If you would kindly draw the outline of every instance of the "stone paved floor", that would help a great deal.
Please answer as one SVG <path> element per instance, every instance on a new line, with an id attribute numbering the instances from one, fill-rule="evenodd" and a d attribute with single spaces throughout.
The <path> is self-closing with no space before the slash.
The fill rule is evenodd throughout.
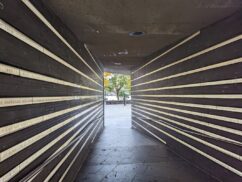
<path id="1" fill-rule="evenodd" d="M 105 109 L 105 128 L 91 152 L 84 166 L 77 177 L 76 182 L 152 182 L 212 182 L 215 181 L 168 150 L 166 146 L 162 144 L 150 137 L 142 134 L 131 128 L 131 112 L 130 105 L 125 106 L 121 105 L 107 105 Z"/>

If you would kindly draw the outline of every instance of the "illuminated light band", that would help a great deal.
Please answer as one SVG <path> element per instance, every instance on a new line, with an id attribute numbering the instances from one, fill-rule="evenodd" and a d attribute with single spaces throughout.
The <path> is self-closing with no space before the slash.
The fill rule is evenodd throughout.
<path id="1" fill-rule="evenodd" d="M 85 104 L 80 105 L 76 106 L 66 109 L 55 112 L 49 114 L 43 115 L 37 117 L 22 121 L 20 121 L 17 123 L 11 124 L 6 126 L 0 127 L 0 137 L 2 137 L 4 136 L 15 132 L 26 128 L 40 123 L 44 122 L 48 120 L 59 116 L 70 112 L 75 111 L 82 108 L 98 102 L 100 102 L 100 100 L 98 101 L 96 101 Z"/>
<path id="2" fill-rule="evenodd" d="M 102 85 L 97 82 L 96 81 L 89 77 L 85 74 L 68 63 L 61 58 L 56 55 L 39 44 L 16 29 L 1 19 L 0 20 L 0 29 L 1 29 L 15 37 L 23 42 L 24 42 L 35 49 L 51 58 L 57 62 L 61 64 L 75 72 L 89 80 L 98 85 L 102 87 Z"/>
<path id="3" fill-rule="evenodd" d="M 162 114 L 173 117 L 184 120 L 190 122 L 201 125 L 212 128 L 226 132 L 241 136 L 242 136 L 242 131 L 226 127 L 210 123 L 205 122 L 205 121 L 194 119 L 187 117 L 181 116 L 177 114 L 172 114 L 168 112 L 166 112 L 158 111 Z M 137 107 L 144 108 L 141 106 L 135 106 Z"/>
<path id="4" fill-rule="evenodd" d="M 51 162 L 63 152 L 78 140 L 83 137 L 83 136 L 86 131 L 80 135 L 80 133 L 86 126 L 92 122 L 95 122 L 90 119 L 88 119 L 88 122 L 87 122 L 79 129 L 59 148 L 47 159 L 39 166 L 27 176 L 22 179 L 22 181 L 27 182 L 27 181 L 30 182 L 34 180 L 34 179 L 44 168 L 46 166 Z M 98 123 L 101 119 L 97 119 Z M 88 127 L 90 127 L 89 125 Z"/>
<path id="5" fill-rule="evenodd" d="M 179 127 L 168 123 L 163 120 L 156 120 L 157 122 L 161 122 L 170 126 L 179 130 L 183 131 L 187 133 L 193 134 L 199 136 L 200 136 L 211 139 L 215 139 L 215 140 L 224 142 L 232 144 L 239 146 L 242 146 L 240 142 L 240 144 L 232 142 L 230 142 L 223 140 L 213 137 L 209 136 L 205 134 L 200 133 L 193 131 L 192 131 L 185 129 Z M 143 120 L 141 119 L 145 120 L 147 119 L 148 120 L 152 120 L 152 118 L 150 118 L 144 115 L 140 114 L 141 115 L 144 117 L 139 117 L 134 115 L 135 118 L 139 119 Z M 136 112 L 133 113 L 137 114 Z"/>
<path id="6" fill-rule="evenodd" d="M 15 67 L 3 64 L 0 63 L 0 73 L 8 74 L 20 77 L 36 80 L 52 83 L 60 85 L 68 86 L 81 89 L 89 90 L 98 92 L 102 92 L 102 91 L 95 89 L 84 86 L 77 84 L 69 82 L 59 79 L 51 77 L 37 73 L 36 73 L 22 69 Z"/>
<path id="7" fill-rule="evenodd" d="M 229 44 L 239 40 L 242 38 L 242 35 L 238 35 L 238 36 L 232 38 L 215 45 L 198 52 L 191 55 L 187 57 L 181 59 L 165 66 L 157 69 L 153 71 L 136 78 L 133 80 L 132 81 L 139 79 L 144 77 L 155 73 L 163 70 L 170 67 L 186 61 L 201 55 L 214 50 Z"/>
<path id="8" fill-rule="evenodd" d="M 179 112 L 193 115 L 198 116 L 214 119 L 225 121 L 231 123 L 242 124 L 242 120 L 237 118 L 231 118 L 229 117 L 216 115 L 204 113 L 192 111 L 181 109 L 167 107 L 163 106 L 159 106 L 150 104 L 142 103 L 138 103 L 144 106 L 149 106 L 157 108 L 169 110 Z"/>
<path id="9" fill-rule="evenodd" d="M 71 132 L 81 124 L 82 124 L 85 119 L 88 119 L 85 117 L 79 122 L 73 126 L 69 128 L 63 133 L 49 143 L 45 146 L 39 150 L 38 151 L 27 158 L 22 162 L 9 171 L 0 178 L 0 182 L 8 181 L 15 176 L 31 163 L 45 152 L 68 134 Z"/>
<path id="10" fill-rule="evenodd" d="M 165 141 L 156 135 L 152 132 L 141 125 L 136 122 L 134 123 L 144 130 L 150 134 L 164 144 L 167 144 L 166 141 Z M 133 122 L 134 122 L 134 121 L 133 120 Z"/>
<path id="11" fill-rule="evenodd" d="M 188 75 L 201 72 L 222 67 L 223 67 L 235 64 L 242 63 L 242 58 L 236 58 L 238 59 L 233 59 L 228 61 L 224 61 L 224 62 L 211 65 L 203 67 L 196 69 L 183 72 L 176 74 L 161 78 L 145 82 L 144 82 L 137 84 L 136 84 L 131 87 L 135 87 L 148 84 L 157 82 L 166 80 L 179 77 Z"/>
<path id="12" fill-rule="evenodd" d="M 242 83 L 242 78 L 237 78 L 235 79 L 221 80 L 205 82 L 196 83 L 180 85 L 170 86 L 164 87 L 152 88 L 148 89 L 144 89 L 132 91 L 130 92 L 143 92 L 152 91 L 167 90 L 180 88 L 184 88 L 199 87 L 211 86 L 218 85 L 235 84 L 237 84 Z"/>
<path id="13" fill-rule="evenodd" d="M 91 142 L 92 144 L 94 142 L 97 136 L 98 132 L 99 132 L 101 127 L 103 127 L 103 125 L 100 125 L 97 130 Z M 103 123 L 103 122 L 102 121 L 102 123 Z"/>
<path id="14" fill-rule="evenodd" d="M 89 139 L 92 135 L 92 134 L 95 130 L 98 125 L 96 125 L 95 128 L 94 128 L 86 139 L 85 141 L 78 152 L 77 153 L 74 158 L 66 169 L 63 174 L 59 180 L 59 182 L 62 182 L 68 172 L 73 164 L 76 160 L 77 158 L 80 154 L 85 146 Z"/>
<path id="15" fill-rule="evenodd" d="M 147 63 L 142 66 L 136 70 L 131 73 L 133 74 L 138 71 L 150 64 L 160 58 L 173 50 L 181 45 L 182 45 L 192 39 L 200 34 L 200 31 L 199 31 L 195 33 L 190 36 L 176 45 L 166 51 L 158 56 L 151 60 Z M 136 80 L 135 78 L 134 80 Z"/>
<path id="16" fill-rule="evenodd" d="M 181 123 L 171 119 L 151 113 L 149 113 L 151 112 L 140 110 L 145 108 L 141 107 L 137 107 L 139 108 L 134 108 L 134 109 L 145 113 L 151 115 L 160 119 L 162 119 L 169 122 L 170 123 L 172 123 L 183 127 L 197 132 L 213 138 L 219 140 L 224 141 L 230 143 L 236 144 L 240 146 L 242 146 L 242 143 L 238 141 L 222 136 L 217 134 L 200 129 L 186 124 Z M 147 110 L 152 111 L 158 113 L 163 113 L 156 110 L 151 110 L 147 109 Z M 145 115 L 141 115 L 144 117 L 145 117 Z M 137 109 L 140 108 L 142 109 Z"/>
<path id="17" fill-rule="evenodd" d="M 45 17 L 37 10 L 29 0 L 22 0 L 22 1 L 38 18 L 53 32 L 67 47 L 82 61 L 96 76 L 96 77 L 100 79 L 101 81 L 102 79 L 100 77 L 92 68 L 78 53 L 68 42 L 61 34 L 57 31 Z"/>
<path id="18" fill-rule="evenodd" d="M 144 123 L 150 126 L 158 131 L 171 138 L 185 146 L 201 155 L 207 158 L 221 166 L 236 174 L 237 175 L 242 177 L 242 172 L 230 166 L 214 157 L 213 157 L 191 145 L 186 142 L 185 142 L 178 138 L 172 135 L 167 132 L 164 131 L 157 127 L 152 125 L 149 123 L 145 121 L 141 121 Z M 132 121 L 136 123 L 138 122 Z"/>
<path id="19" fill-rule="evenodd" d="M 95 59 L 92 54 L 90 50 L 89 49 L 85 43 L 84 45 L 85 49 L 86 49 L 93 61 L 96 65 L 98 69 L 99 69 L 102 74 L 103 74 L 103 71 L 95 60 Z"/>
<path id="20" fill-rule="evenodd" d="M 57 130 L 62 127 L 70 123 L 81 116 L 82 116 L 88 112 L 93 109 L 96 109 L 93 111 L 97 111 L 98 109 L 97 107 L 101 105 L 96 105 L 98 106 L 94 106 L 84 111 L 80 112 L 80 113 L 69 118 L 47 129 L 27 139 L 1 152 L 0 153 L 0 162 L 4 161 L 5 160 L 19 152 L 24 149 L 40 140 L 46 136 Z"/>
<path id="21" fill-rule="evenodd" d="M 69 101 L 74 100 L 78 100 L 93 99 L 97 99 L 103 97 L 100 95 L 101 96 L 94 95 L 96 96 L 87 95 L 85 96 L 59 96 L 41 97 L 18 97 L 0 98 L 0 108 L 3 107 L 17 106 L 24 105 L 35 104 L 39 104 L 53 102 Z"/>
<path id="22" fill-rule="evenodd" d="M 53 176 L 58 170 L 61 166 L 66 160 L 78 145 L 81 140 L 82 142 L 82 140 L 87 133 L 88 135 L 88 133 L 90 129 L 88 130 L 84 133 L 83 137 L 79 139 L 76 143 L 68 152 L 62 159 L 54 168 L 55 169 L 52 169 L 49 175 L 45 178 L 44 182 L 46 182 L 50 181 Z M 78 157 L 80 153 L 86 144 L 87 139 L 88 140 L 100 123 L 103 123 L 101 122 L 97 122 L 95 126 L 91 131 L 87 138 L 81 147 L 81 150 L 76 154 Z M 65 171 L 62 177 L 61 177 L 59 181 L 62 181 L 63 176 L 66 176 L 64 175 L 68 172 Z M 75 157 L 74 159 L 76 159 L 76 156 Z M 66 168 L 68 169 L 67 171 L 70 169 Z"/>
<path id="23" fill-rule="evenodd" d="M 227 132 L 241 136 L 242 136 L 242 131 L 230 128 L 229 128 L 222 126 L 210 123 L 208 123 L 204 121 L 199 120 L 190 118 L 183 116 L 181 116 L 177 114 L 172 114 L 168 112 L 164 112 L 160 111 L 159 112 L 168 116 L 174 117 L 180 119 L 201 125 L 208 127 L 209 127 L 219 130 Z M 142 108 L 144 107 L 140 106 L 138 107 L 142 107 Z"/>
<path id="24" fill-rule="evenodd" d="M 206 109 L 219 110 L 233 112 L 237 112 L 242 113 L 242 108 L 233 107 L 229 107 L 214 105 L 199 104 L 189 103 L 178 102 L 164 101 L 155 100 L 139 99 L 131 99 L 135 101 L 136 101 L 156 103 L 167 104 L 175 105 L 179 106 L 194 107 Z"/>
<path id="25" fill-rule="evenodd" d="M 138 95 L 134 95 L 131 97 L 148 97 L 155 98 L 153 97 L 158 98 L 156 97 L 161 98 L 169 98 L 173 97 L 178 98 L 195 98 L 212 99 L 242 99 L 242 94 L 201 94 L 197 95 L 199 94 L 185 95 L 169 95 L 161 94 L 157 95 L 153 94 L 152 95 L 146 94 L 148 95 L 142 94 Z"/>

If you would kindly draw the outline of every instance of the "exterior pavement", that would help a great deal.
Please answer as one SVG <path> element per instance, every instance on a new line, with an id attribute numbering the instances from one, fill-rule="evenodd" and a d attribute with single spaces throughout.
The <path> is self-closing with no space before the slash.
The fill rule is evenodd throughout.
<path id="1" fill-rule="evenodd" d="M 192 166 L 172 152 L 163 144 L 148 136 L 140 133 L 137 131 L 131 128 L 131 109 L 130 105 L 122 106 L 124 105 L 106 105 L 105 112 L 105 128 L 92 149 L 90 154 L 86 161 L 75 182 L 214 182 L 214 180 L 202 172 Z"/>

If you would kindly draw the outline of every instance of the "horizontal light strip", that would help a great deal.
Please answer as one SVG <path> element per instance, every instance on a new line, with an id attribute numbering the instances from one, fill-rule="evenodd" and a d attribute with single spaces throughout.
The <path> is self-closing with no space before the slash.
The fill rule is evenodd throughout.
<path id="1" fill-rule="evenodd" d="M 166 142 L 162 139 L 153 133 L 152 132 L 141 125 L 134 121 L 133 120 L 134 123 L 147 132 L 157 139 L 164 144 L 166 144 Z"/>
<path id="2" fill-rule="evenodd" d="M 63 133 L 46 145 L 35 153 L 30 156 L 27 158 L 22 162 L 15 167 L 9 171 L 4 175 L 0 178 L 0 182 L 4 181 L 8 181 L 16 175 L 27 166 L 44 153 L 50 148 L 63 138 L 72 131 L 80 125 L 86 118 L 85 116 L 80 122 L 71 127 Z"/>
<path id="3" fill-rule="evenodd" d="M 53 168 L 45 179 L 44 182 L 48 182 L 52 180 L 51 179 L 61 166 L 63 164 L 73 151 L 78 145 L 82 140 L 87 133 L 90 129 L 86 131 L 85 132 L 84 136 L 83 134 L 82 137 L 79 138 L 71 149 L 69 149 L 68 153 L 65 154 L 65 155 L 57 165 L 56 164 L 54 168 Z"/>
<path id="4" fill-rule="evenodd" d="M 77 134 L 79 134 L 81 130 L 79 130 L 74 134 L 73 135 L 73 136 L 68 139 L 60 148 L 57 148 L 59 149 L 55 151 L 50 157 L 50 158 L 57 154 L 59 152 L 67 146 L 68 146 L 71 141 L 77 136 L 79 135 Z M 90 120 L 90 121 L 95 117 L 101 113 L 101 110 L 100 110 L 94 114 L 93 115 L 88 121 Z M 98 119 L 99 121 L 102 119 Z"/>
<path id="5" fill-rule="evenodd" d="M 204 126 L 211 128 L 213 128 L 217 130 L 219 130 L 230 133 L 237 135 L 242 136 L 242 131 L 226 127 L 210 123 L 207 123 L 209 122 L 199 120 L 186 117 L 175 114 L 172 114 L 168 112 L 159 111 L 155 110 L 156 111 L 167 116 L 169 116 L 184 120 L 188 122 L 190 122 Z M 146 107 L 144 107 L 136 105 L 136 107 L 137 107 L 141 108 L 146 109 Z"/>
<path id="6" fill-rule="evenodd" d="M 209 52 L 224 46 L 239 40 L 242 38 L 242 35 L 238 35 L 238 36 L 232 38 L 215 45 L 198 52 L 193 54 L 189 56 L 176 61 L 163 67 L 157 69 L 141 76 L 136 78 L 136 80 L 144 77 L 155 73 L 161 71 L 165 69 L 173 66 L 186 61 L 201 55 Z"/>
<path id="7" fill-rule="evenodd" d="M 206 82 L 197 83 L 181 85 L 170 86 L 164 87 L 154 88 L 138 90 L 132 91 L 133 92 L 143 92 L 150 91 L 167 90 L 181 88 L 198 87 L 210 86 L 219 85 L 233 84 L 237 84 L 242 83 L 242 78 L 237 78 L 235 79 L 221 80 Z"/>
<path id="8" fill-rule="evenodd" d="M 98 69 L 99 69 L 102 74 L 103 74 L 103 71 L 95 60 L 91 52 L 87 46 L 88 45 L 84 44 L 85 49 L 86 49 L 93 61 L 96 65 Z"/>
<path id="9" fill-rule="evenodd" d="M 147 102 L 155 103 L 168 104 L 180 106 L 194 107 L 199 108 L 208 109 L 217 110 L 233 112 L 237 112 L 242 113 L 242 108 L 233 107 L 229 107 L 213 105 L 199 104 L 189 103 L 177 102 L 163 101 L 155 100 L 139 99 L 132 99 L 132 100 Z"/>
<path id="10" fill-rule="evenodd" d="M 65 61 L 39 44 L 22 33 L 7 23 L 1 19 L 0 20 L 0 29 L 1 29 L 27 44 L 32 47 L 44 54 L 48 56 L 54 60 L 70 69 L 75 72 L 86 78 L 96 84 L 102 87 L 103 86 L 91 78 Z"/>
<path id="11" fill-rule="evenodd" d="M 20 105 L 37 104 L 53 102 L 59 102 L 64 101 L 77 100 L 92 99 L 97 99 L 102 97 L 101 95 L 99 96 L 93 96 L 90 95 L 86 96 L 60 96 L 40 97 L 21 97 L 11 98 L 13 97 L 7 98 L 0 98 L 0 107 L 18 106 Z"/>
<path id="12" fill-rule="evenodd" d="M 166 132 L 155 126 L 154 126 L 147 122 L 143 121 L 143 122 L 159 131 L 169 137 L 180 143 L 194 151 L 207 158 L 221 166 L 236 174 L 237 175 L 242 177 L 242 172 L 230 166 L 214 157 L 213 157 L 202 151 L 191 145 L 172 135 L 167 132 Z"/>
<path id="13" fill-rule="evenodd" d="M 102 119 L 102 123 L 98 128 L 91 142 L 92 144 L 94 142 L 100 129 L 103 125 L 103 121 Z"/>
<path id="14" fill-rule="evenodd" d="M 61 115 L 77 110 L 95 103 L 99 102 L 101 101 L 93 101 L 95 102 L 90 102 L 86 104 L 76 106 L 66 109 L 55 112 L 49 114 L 43 115 L 33 118 L 9 125 L 1 127 L 0 128 L 0 137 L 2 137 L 4 136 L 12 133 L 23 129 L 31 126 L 48 120 Z"/>
<path id="15" fill-rule="evenodd" d="M 224 61 L 224 62 L 211 65 L 203 67 L 196 69 L 183 72 L 176 74 L 161 78 L 145 82 L 140 83 L 132 86 L 134 87 L 144 85 L 157 82 L 179 77 L 192 74 L 200 72 L 209 70 L 213 69 L 227 66 L 239 63 L 242 63 L 242 58 L 238 58 L 236 59 L 231 60 L 227 61 Z"/>
<path id="16" fill-rule="evenodd" d="M 172 130 L 180 134 L 196 141 L 203 144 L 220 152 L 225 154 L 238 160 L 242 161 L 242 156 L 241 156 L 237 154 L 227 150 L 223 148 L 213 144 L 201 139 L 187 133 L 183 131 L 179 130 L 164 123 L 156 121 L 157 120 L 151 120 L 151 121 L 163 126 Z M 140 118 L 136 118 L 143 121 L 144 121 L 144 120 Z M 140 114 L 136 112 L 136 114 L 137 114 L 139 115 Z"/>
<path id="17" fill-rule="evenodd" d="M 66 169 L 63 174 L 59 180 L 59 182 L 62 182 L 68 172 L 75 161 L 76 161 L 77 157 L 79 157 L 80 154 L 85 146 L 89 139 L 92 135 L 96 128 L 97 128 L 98 124 L 93 128 L 93 129 L 86 139 L 85 141 L 78 152 L 77 153 L 69 165 Z"/>
<path id="18" fill-rule="evenodd" d="M 155 105 L 151 104 L 143 103 L 138 103 L 145 106 L 150 106 L 152 107 L 164 109 L 173 111 L 180 112 L 193 115 L 198 116 L 214 119 L 225 121 L 231 123 L 242 124 L 242 120 L 237 118 L 233 118 L 222 116 L 215 115 L 211 114 L 204 113 L 192 111 L 181 109 L 173 108 L 162 106 Z"/>
<path id="19" fill-rule="evenodd" d="M 56 84 L 73 87 L 81 89 L 89 90 L 98 92 L 102 92 L 102 91 L 95 89 L 84 86 L 77 84 L 69 82 L 59 79 L 43 75 L 42 74 L 36 73 L 22 69 L 15 67 L 3 64 L 0 63 L 0 73 L 8 74 L 25 78 L 42 81 Z"/>
<path id="20" fill-rule="evenodd" d="M 163 94 L 155 95 L 156 94 L 149 95 L 141 94 L 139 95 L 132 95 L 133 99 L 135 97 L 146 97 L 157 98 L 155 97 L 162 98 L 168 98 L 172 97 L 179 98 L 195 98 L 212 99 L 242 99 L 242 94 L 209 94 L 211 95 L 207 94 L 202 94 L 196 95 L 198 94 L 188 95 L 161 95 Z"/>
<path id="21" fill-rule="evenodd" d="M 87 133 L 87 136 L 89 132 L 91 128 L 91 126 L 85 133 L 76 143 L 68 152 L 62 159 L 54 168 L 55 169 L 52 169 L 48 176 L 45 178 L 44 182 L 47 182 L 51 180 L 51 179 L 61 166 L 66 160 L 78 145 L 82 140 L 85 136 Z M 98 123 L 100 122 L 96 123 L 95 127 L 92 129 L 88 137 L 89 138 L 92 134 L 93 132 L 97 127 L 100 123 Z M 85 143 L 81 146 L 85 146 L 86 142 L 83 142 Z M 61 181 L 60 179 L 59 181 Z"/>
<path id="22" fill-rule="evenodd" d="M 22 1 L 36 16 L 51 30 L 65 45 L 80 59 L 100 80 L 103 80 L 100 77 L 92 68 L 75 50 L 67 41 L 64 37 L 62 37 L 60 33 L 56 30 L 46 18 L 37 10 L 29 0 L 22 0 Z"/>
<path id="23" fill-rule="evenodd" d="M 92 118 L 88 119 L 88 122 L 87 122 L 77 131 L 57 150 L 47 159 L 39 166 L 27 176 L 20 181 L 29 182 L 30 182 L 34 180 L 34 179 L 43 169 L 46 166 L 51 162 L 57 157 L 70 146 L 78 140 L 85 134 L 86 130 L 80 136 L 80 133 L 86 126 L 92 122 Z M 99 122 L 102 119 L 98 119 Z M 97 112 L 100 113 L 100 112 L 101 111 Z"/>
<path id="24" fill-rule="evenodd" d="M 131 73 L 133 74 L 143 68 L 155 61 L 165 55 L 181 45 L 182 45 L 192 39 L 200 34 L 200 31 L 199 31 L 195 33 L 190 36 L 184 40 L 174 46 L 158 56 L 154 58 L 147 63 L 142 66 L 136 70 Z M 139 79 L 137 78 L 133 80 Z"/>
<path id="25" fill-rule="evenodd" d="M 187 130 L 189 129 L 184 129 L 178 126 L 176 126 L 167 122 L 163 120 L 156 120 L 157 122 L 161 122 L 166 124 L 172 127 L 185 132 L 193 135 L 198 136 L 204 137 L 209 139 L 213 139 L 219 141 L 225 142 L 231 144 L 237 145 L 238 146 L 242 146 L 240 142 L 240 144 L 232 142 L 230 142 L 216 138 L 209 136 L 208 135 L 193 131 Z M 142 117 L 141 117 L 134 115 L 134 117 L 137 117 L 135 118 L 146 120 L 147 118 L 147 122 L 149 120 L 151 120 L 153 119 L 146 116 Z M 135 112 L 134 113 L 135 115 Z"/>
<path id="26" fill-rule="evenodd" d="M 185 124 L 182 123 L 165 117 L 161 116 L 145 111 L 142 110 L 137 108 L 134 108 L 134 110 L 137 110 L 153 116 L 158 117 L 158 118 L 169 122 L 170 123 L 171 123 L 181 126 L 185 128 L 190 129 L 197 132 L 201 133 L 207 136 L 209 136 L 216 139 L 224 141 L 231 143 L 235 143 L 241 146 L 242 146 L 242 143 L 238 141 L 222 136 L 217 134 L 200 129 L 189 125 Z M 156 110 L 152 110 L 153 112 L 160 113 L 160 112 Z M 138 108 L 141 108 L 149 110 L 149 109 L 141 107 Z M 147 116 L 143 115 L 141 115 L 145 117 Z"/>
<path id="27" fill-rule="evenodd" d="M 1 152 L 0 153 L 0 162 L 4 161 L 5 160 L 19 152 L 27 147 L 40 140 L 46 136 L 57 130 L 62 127 L 68 124 L 79 117 L 82 116 L 88 112 L 93 109 L 96 109 L 93 111 L 97 111 L 98 108 L 97 107 L 101 105 L 96 105 L 98 106 L 94 106 L 86 110 L 82 111 L 82 112 L 67 119 L 37 134 L 7 149 Z M 93 112 L 92 113 L 93 115 Z"/>

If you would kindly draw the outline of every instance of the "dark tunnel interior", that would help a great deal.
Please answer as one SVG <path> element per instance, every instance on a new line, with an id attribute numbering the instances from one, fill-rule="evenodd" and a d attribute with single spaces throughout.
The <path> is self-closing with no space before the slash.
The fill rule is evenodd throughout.
<path id="1" fill-rule="evenodd" d="M 149 182 L 186 182 L 190 181 L 203 182 L 211 181 L 242 182 L 242 26 L 242 0 L 236 0 L 115 0 L 17 0 L 0 0 L 0 182 L 15 181 L 36 181 L 97 182 L 102 181 Z M 104 89 L 104 72 L 120 73 L 131 75 L 131 104 L 124 105 L 106 105 Z"/>

